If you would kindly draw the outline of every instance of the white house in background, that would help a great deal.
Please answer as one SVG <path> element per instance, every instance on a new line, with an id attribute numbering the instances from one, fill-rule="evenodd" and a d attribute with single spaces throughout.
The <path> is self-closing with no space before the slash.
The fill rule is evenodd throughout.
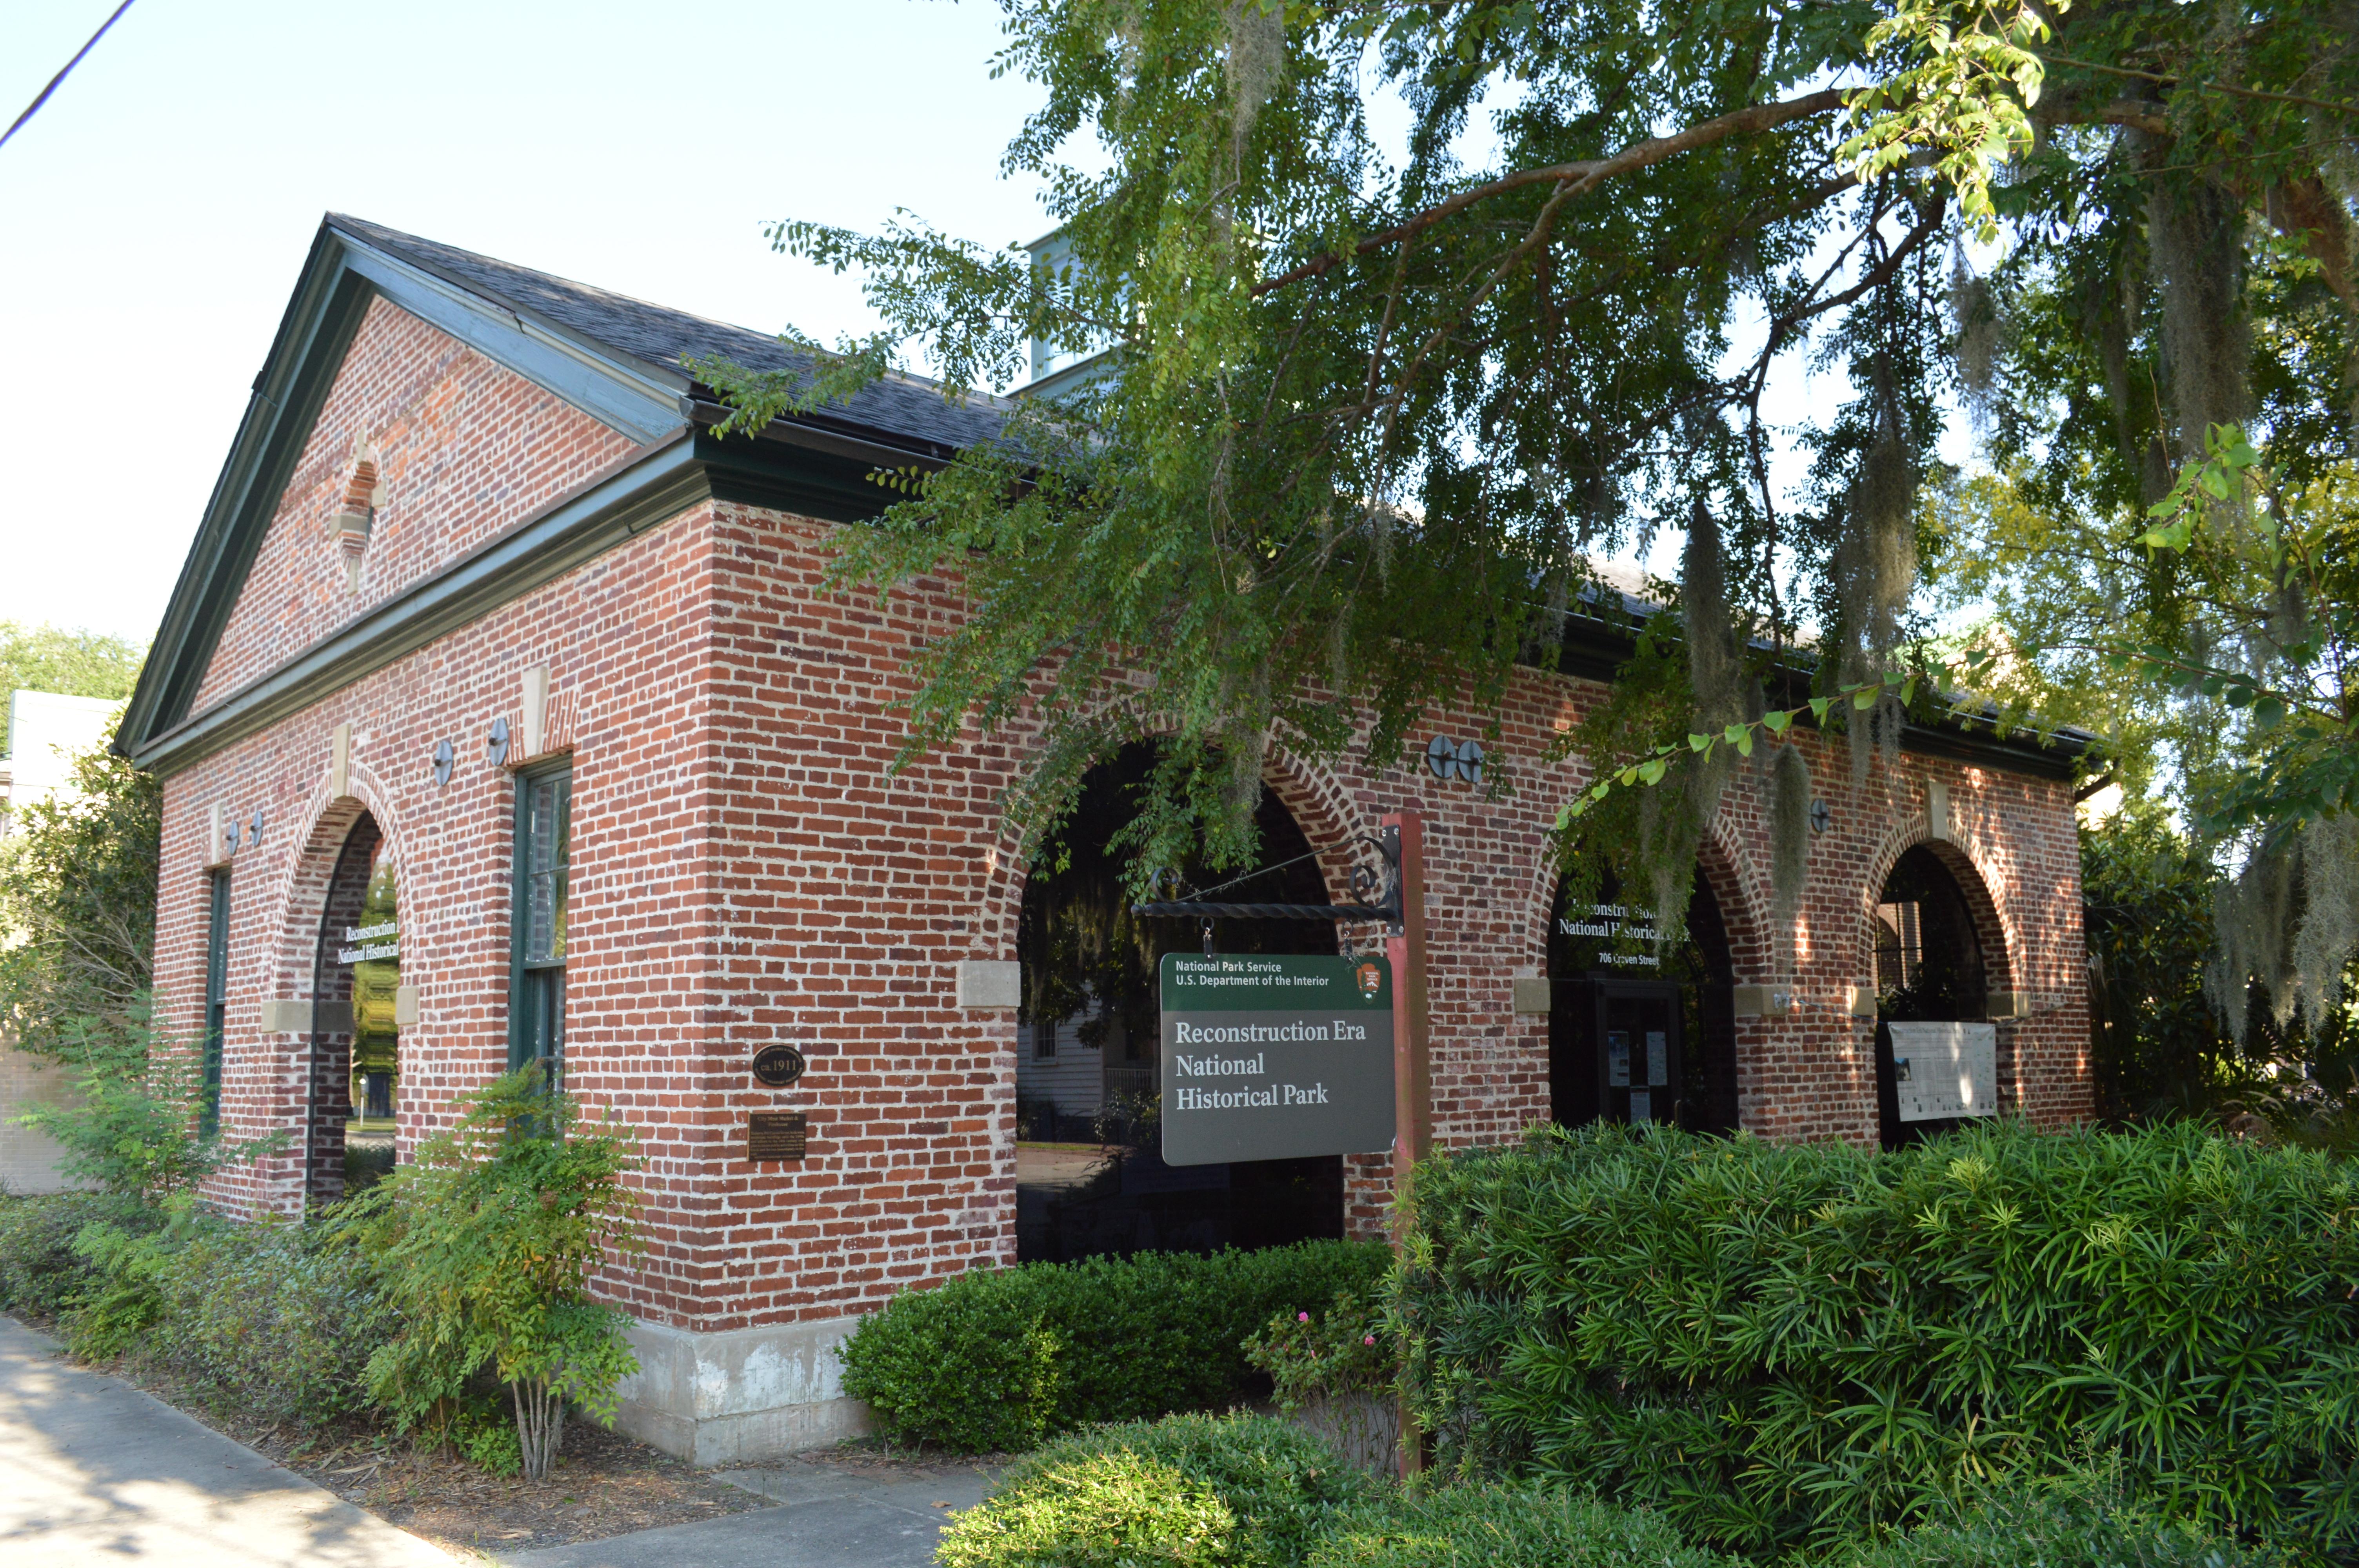
<path id="1" fill-rule="evenodd" d="M 7 755 L 0 764 L 0 831 L 6 831 L 15 816 L 30 804 L 61 795 L 72 796 L 71 770 L 73 756 L 103 746 L 111 736 L 114 716 L 123 706 L 121 699 L 82 697 L 19 688 L 10 693 Z"/>
<path id="2" fill-rule="evenodd" d="M 78 795 L 71 781 L 72 757 L 106 744 L 122 701 L 20 689 L 9 694 L 8 756 L 0 764 L 0 834 L 9 833 L 22 810 L 37 802 Z M 0 1035 L 0 1186 L 13 1193 L 54 1192 L 68 1184 L 57 1169 L 61 1149 L 48 1134 L 14 1124 L 16 1118 L 38 1104 L 51 1102 L 69 1088 L 60 1069 L 51 1062 L 16 1051 L 11 1040 Z"/>

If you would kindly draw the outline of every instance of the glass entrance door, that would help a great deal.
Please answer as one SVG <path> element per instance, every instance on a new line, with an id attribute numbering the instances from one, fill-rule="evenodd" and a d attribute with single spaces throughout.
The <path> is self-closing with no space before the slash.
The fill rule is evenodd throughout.
<path id="1" fill-rule="evenodd" d="M 1555 1120 L 1571 1127 L 1600 1119 L 1630 1124 L 1681 1123 L 1684 1115 L 1682 1014 L 1679 987 L 1668 982 L 1593 979 L 1556 981 L 1552 988 L 1550 1077 Z"/>

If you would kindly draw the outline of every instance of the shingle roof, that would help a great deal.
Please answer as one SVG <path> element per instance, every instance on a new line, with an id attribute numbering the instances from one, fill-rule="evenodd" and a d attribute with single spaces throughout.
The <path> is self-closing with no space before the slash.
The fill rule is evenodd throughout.
<path id="1" fill-rule="evenodd" d="M 771 335 L 680 311 L 384 227 L 349 215 L 331 213 L 330 226 L 466 290 L 549 323 L 614 353 L 685 375 L 682 356 L 729 360 L 754 370 L 791 370 L 811 362 Z M 892 376 L 868 386 L 843 406 L 815 416 L 815 423 L 854 425 L 886 435 L 957 449 L 994 437 L 1002 426 L 1007 405 L 995 397 L 969 395 L 962 403 L 947 398 L 940 384 L 919 376 Z"/>

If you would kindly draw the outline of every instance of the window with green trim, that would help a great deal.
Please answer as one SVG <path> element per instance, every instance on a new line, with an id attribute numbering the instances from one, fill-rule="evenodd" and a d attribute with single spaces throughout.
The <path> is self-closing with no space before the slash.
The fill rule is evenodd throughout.
<path id="1" fill-rule="evenodd" d="M 201 1060 L 201 1095 L 199 1119 L 201 1134 L 210 1138 L 218 1132 L 225 1030 L 230 905 L 230 871 L 222 869 L 210 873 L 206 982 Z"/>
<path id="2" fill-rule="evenodd" d="M 555 1071 L 562 1065 L 570 843 L 571 766 L 523 774 L 516 783 L 514 912 L 512 921 L 509 1045 L 512 1067 L 542 1059 Z"/>

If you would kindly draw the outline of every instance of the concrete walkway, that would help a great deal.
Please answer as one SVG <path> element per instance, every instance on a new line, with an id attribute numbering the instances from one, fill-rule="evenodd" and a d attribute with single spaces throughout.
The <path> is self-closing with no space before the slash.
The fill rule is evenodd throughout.
<path id="1" fill-rule="evenodd" d="M 0 1315 L 0 1561 L 11 1568 L 85 1568 L 96 1563 L 151 1563 L 180 1568 L 451 1568 L 459 1560 L 369 1514 L 120 1380 L 56 1360 L 54 1341 Z"/>
<path id="2" fill-rule="evenodd" d="M 505 1554 L 498 1561 L 508 1568 L 926 1568 L 949 1512 L 982 1502 L 990 1477 L 972 1466 L 946 1465 L 886 1480 L 857 1468 L 817 1461 L 720 1473 L 722 1477 L 781 1505 L 701 1521 L 636 1532 L 593 1542 Z"/>

